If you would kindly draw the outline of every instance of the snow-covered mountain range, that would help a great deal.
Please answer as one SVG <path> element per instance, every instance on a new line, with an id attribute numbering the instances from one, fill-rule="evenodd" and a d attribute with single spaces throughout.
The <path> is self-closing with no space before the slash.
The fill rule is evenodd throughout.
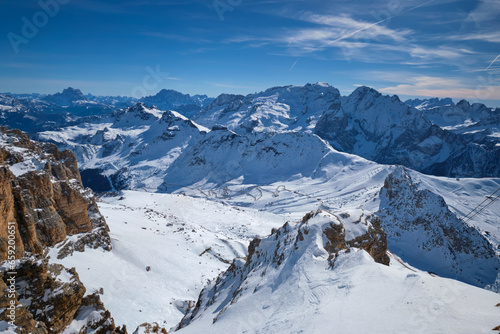
<path id="1" fill-rule="evenodd" d="M 112 248 L 89 248 L 62 258 L 57 255 L 62 244 L 52 245 L 46 252 L 51 263 L 75 268 L 80 276 L 71 280 L 85 285 L 94 311 L 108 309 L 114 320 L 112 327 L 123 324 L 139 333 L 165 328 L 182 333 L 258 332 L 323 333 L 332 327 L 344 332 L 376 333 L 431 332 L 486 333 L 499 324 L 498 293 L 500 289 L 500 135 L 500 110 L 462 101 L 456 104 L 450 99 L 411 100 L 403 102 L 396 96 L 386 96 L 368 87 L 360 87 L 346 97 L 326 83 L 278 87 L 246 96 L 225 94 L 213 99 L 200 95 L 190 96 L 169 90 L 138 100 L 118 97 L 95 97 L 71 88 L 50 96 L 22 96 L 0 95 L 0 123 L 29 131 L 35 139 L 74 151 L 83 183 L 102 195 L 98 205 L 109 226 Z M 81 328 L 76 317 L 65 332 L 90 326 L 90 317 L 82 317 Z M 19 161 L 6 159 L 1 168 L 16 171 Z M 71 235 L 63 243 L 77 238 Z M 31 155 L 20 160 L 32 161 Z"/>
<path id="2" fill-rule="evenodd" d="M 360 87 L 348 96 L 341 96 L 338 90 L 324 83 L 270 88 L 263 92 L 245 96 L 224 94 L 213 100 L 204 96 L 189 96 L 170 90 L 162 90 L 156 95 L 143 98 L 141 103 L 146 108 L 163 112 L 173 109 L 202 126 L 210 129 L 224 127 L 240 136 L 254 136 L 260 133 L 272 134 L 293 132 L 307 134 L 313 133 L 326 140 L 337 150 L 354 154 L 379 163 L 388 164 L 400 164 L 427 174 L 454 177 L 495 177 L 500 175 L 500 109 L 492 109 L 480 104 L 470 104 L 464 100 L 454 104 L 450 99 L 410 100 L 404 103 L 396 96 L 385 96 L 368 87 Z M 30 113 L 31 108 L 24 102 L 7 96 L 3 97 L 2 117 L 7 125 L 18 127 L 30 132 L 37 132 L 41 140 L 52 140 L 59 145 L 78 151 L 88 151 L 79 156 L 82 170 L 90 168 L 87 163 L 94 158 L 88 155 L 90 145 L 94 153 L 103 149 L 94 141 L 89 141 L 90 129 L 103 131 L 103 123 L 118 129 L 117 118 L 123 111 L 117 112 L 115 106 L 107 105 L 107 109 L 96 107 L 101 111 L 84 113 L 78 106 L 89 109 L 88 103 L 100 105 L 104 103 L 81 100 L 86 98 L 81 92 L 69 88 L 56 96 L 64 96 L 64 102 L 72 102 L 72 107 L 64 106 L 65 113 L 46 111 L 45 100 L 54 100 L 53 96 L 44 97 L 39 110 Z M 137 134 L 137 128 L 151 125 L 138 122 L 129 122 L 112 145 L 113 137 L 101 145 L 118 147 L 121 139 L 129 130 Z M 116 172 L 124 172 L 124 163 L 116 163 Z M 106 167 L 99 174 L 108 176 L 112 174 Z M 137 147 L 132 145 L 129 154 L 137 154 Z M 137 106 L 128 108 L 133 111 Z M 121 157 L 128 155 L 122 152 Z M 78 136 L 78 128 L 82 134 Z M 182 131 L 177 134 L 183 136 Z"/>

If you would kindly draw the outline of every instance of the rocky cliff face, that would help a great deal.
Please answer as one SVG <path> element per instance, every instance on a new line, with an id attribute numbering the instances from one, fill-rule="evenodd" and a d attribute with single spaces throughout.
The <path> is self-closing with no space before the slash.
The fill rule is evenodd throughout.
<path id="1" fill-rule="evenodd" d="M 55 145 L 38 143 L 30 140 L 28 136 L 20 131 L 0 127 L 0 212 L 0 261 L 11 257 L 20 258 L 24 252 L 35 253 L 42 253 L 45 247 L 55 245 L 65 240 L 67 236 L 76 235 L 61 247 L 60 256 L 65 256 L 75 250 L 82 251 L 86 245 L 94 248 L 99 247 L 109 250 L 111 246 L 107 225 L 98 208 L 91 190 L 83 188 L 75 156 L 71 151 L 59 151 Z"/>
<path id="2" fill-rule="evenodd" d="M 393 173 L 388 176 L 380 194 L 381 201 L 380 210 L 377 214 L 381 219 L 382 226 L 387 233 L 389 249 L 404 260 L 420 269 L 430 271 L 442 276 L 457 279 L 476 286 L 483 287 L 489 286 L 493 290 L 499 289 L 493 286 L 499 275 L 500 260 L 494 248 L 482 234 L 452 213 L 442 197 L 427 190 L 419 190 L 408 172 L 402 167 L 398 167 Z"/>
<path id="3" fill-rule="evenodd" d="M 373 89 L 366 87 L 360 87 L 347 97 L 343 97 L 341 103 L 336 108 L 326 111 L 316 125 L 315 132 L 321 137 L 329 141 L 335 149 L 361 156 L 370 160 L 385 164 L 400 164 L 422 172 L 434 175 L 454 177 L 475 177 L 496 176 L 500 175 L 497 140 L 491 136 L 491 132 L 487 132 L 480 137 L 476 135 L 470 136 L 444 129 L 430 121 L 424 111 L 412 107 L 404 103 L 396 96 L 385 96 Z M 488 140 L 483 140 L 485 136 L 490 136 Z"/>
<path id="4" fill-rule="evenodd" d="M 49 264 L 47 260 L 31 258 L 19 261 L 6 261 L 0 269 L 0 317 L 0 327 L 9 332 L 23 333 L 44 334 L 67 332 L 68 333 L 97 333 L 122 334 L 126 333 L 126 329 L 116 328 L 113 319 L 110 314 L 104 307 L 97 292 L 84 297 L 86 290 L 74 269 L 68 269 L 58 264 Z M 12 321 L 16 327 L 10 325 Z"/>

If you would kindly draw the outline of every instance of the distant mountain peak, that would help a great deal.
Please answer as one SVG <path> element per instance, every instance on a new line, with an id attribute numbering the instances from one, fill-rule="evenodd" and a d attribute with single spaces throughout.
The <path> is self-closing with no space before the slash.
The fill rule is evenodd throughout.
<path id="1" fill-rule="evenodd" d="M 382 96 L 382 94 L 376 90 L 370 87 L 366 86 L 361 86 L 357 88 L 356 88 L 351 95 L 354 96 L 358 96 L 363 97 L 367 95 L 372 95 L 376 97 L 378 97 Z"/>
<path id="2" fill-rule="evenodd" d="M 422 99 L 410 99 L 405 101 L 405 103 L 420 110 L 427 109 L 435 108 L 436 107 L 455 106 L 455 103 L 453 102 L 451 98 L 440 98 L 434 97 L 436 98 Z"/>
<path id="3" fill-rule="evenodd" d="M 205 106 L 211 103 L 214 100 L 205 95 L 195 95 L 193 96 L 170 89 L 162 89 L 157 94 L 141 98 L 139 101 L 144 103 L 148 108 L 154 105 L 163 110 L 175 110 L 180 112 L 187 117 L 191 117 L 195 115 Z"/>
<path id="4" fill-rule="evenodd" d="M 69 106 L 78 101 L 88 101 L 87 97 L 81 92 L 81 90 L 69 87 L 60 92 L 52 95 L 48 95 L 42 100 L 61 106 Z"/>

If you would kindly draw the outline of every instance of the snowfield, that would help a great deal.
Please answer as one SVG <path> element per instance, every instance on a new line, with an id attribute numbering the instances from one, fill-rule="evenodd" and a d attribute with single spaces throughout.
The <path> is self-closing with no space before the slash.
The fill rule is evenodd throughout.
<path id="1" fill-rule="evenodd" d="M 178 189 L 173 195 L 136 191 L 126 191 L 114 197 L 104 197 L 99 205 L 110 227 L 113 245 L 112 252 L 90 250 L 56 261 L 57 248 L 52 249 L 52 261 L 76 268 L 89 293 L 103 288 L 102 301 L 113 315 L 117 324 L 126 324 L 129 329 L 134 329 L 142 322 L 157 322 L 166 328 L 175 328 L 189 307 L 194 306 L 201 290 L 229 267 L 233 259 L 246 257 L 249 242 L 255 237 L 263 237 L 286 222 L 296 222 L 311 210 L 323 209 L 332 212 L 377 212 L 380 205 L 379 192 L 393 167 L 359 163 L 330 170 L 334 176 L 327 180 L 304 178 L 263 186 L 243 184 L 242 177 L 214 188 L 209 182 Z M 212 332 L 232 332 L 271 333 L 281 326 L 295 332 L 321 333 L 331 326 L 345 332 L 374 333 L 415 333 L 415 328 L 422 328 L 422 332 L 448 332 L 451 327 L 457 333 L 488 333 L 500 313 L 500 308 L 494 307 L 500 300 L 497 294 L 453 280 L 439 277 L 413 267 L 392 253 L 390 268 L 376 263 L 362 251 L 341 256 L 341 265 L 329 272 L 322 255 L 305 261 L 285 275 L 278 291 L 265 290 L 249 300 L 230 309 L 214 326 L 210 326 L 213 317 L 203 318 L 182 329 L 181 333 Z M 446 196 L 452 210 L 460 215 L 471 210 L 500 183 L 497 179 L 467 179 L 460 182 L 454 179 L 430 177 L 411 171 L 420 188 L 428 188 Z M 499 220 L 500 212 L 494 205 L 482 212 L 474 222 L 489 230 L 488 238 L 495 246 L 500 234 L 493 222 Z M 460 183 L 467 189 L 470 198 L 464 199 L 456 192 L 451 195 L 446 189 L 458 189 Z M 294 271 L 311 277 L 307 284 L 293 278 Z M 309 305 L 305 296 L 319 294 L 319 300 Z M 290 300 L 289 291 L 296 291 L 297 298 Z M 351 230 L 353 236 L 361 234 L 363 230 Z"/>
<path id="2" fill-rule="evenodd" d="M 57 260 L 57 248 L 53 248 L 50 254 L 52 261 L 62 264 L 69 268 L 75 267 L 89 294 L 103 287 L 102 300 L 113 316 L 117 324 L 125 324 L 129 330 L 133 330 L 143 322 L 157 322 L 165 327 L 173 327 L 181 320 L 190 301 L 192 306 L 205 284 L 227 268 L 234 258 L 246 256 L 247 247 L 250 240 L 257 236 L 269 234 L 272 228 L 281 225 L 285 222 L 285 217 L 250 209 L 237 208 L 204 199 L 178 195 L 160 194 L 132 191 L 126 191 L 122 197 L 110 197 L 99 203 L 100 211 L 105 216 L 111 232 L 113 250 L 109 252 L 88 249 L 82 253 L 75 252 L 73 255 L 62 260 Z"/>

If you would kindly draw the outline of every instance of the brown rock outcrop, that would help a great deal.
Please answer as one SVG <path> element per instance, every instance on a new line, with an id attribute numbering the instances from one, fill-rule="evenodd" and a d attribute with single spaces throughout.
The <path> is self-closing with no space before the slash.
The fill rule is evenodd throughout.
<path id="1" fill-rule="evenodd" d="M 68 235 L 81 234 L 82 238 L 77 245 L 67 245 L 61 251 L 61 256 L 71 254 L 73 250 L 82 251 L 86 245 L 95 248 L 100 246 L 109 250 L 111 246 L 106 223 L 98 210 L 92 191 L 83 187 L 74 154 L 70 151 L 59 151 L 55 145 L 31 141 L 27 135 L 18 130 L 12 130 L 2 127 L 0 133 L 0 260 L 19 258 L 26 252 L 41 254 L 45 247 L 55 245 L 64 240 Z"/>
<path id="2" fill-rule="evenodd" d="M 151 334 L 155 333 L 160 334 L 168 334 L 166 329 L 160 326 L 158 323 L 154 322 L 155 323 L 144 323 L 138 326 L 138 327 L 134 332 L 133 334 L 143 334 L 141 333 L 147 334 Z"/>
<path id="3" fill-rule="evenodd" d="M 369 253 L 377 263 L 388 265 L 390 261 L 389 257 L 387 254 L 387 237 L 385 232 L 381 226 L 380 220 L 376 215 L 370 214 L 359 217 L 359 221 L 355 223 L 359 224 L 364 223 L 368 230 L 363 234 L 356 237 L 350 240 L 346 240 L 346 236 L 345 229 L 342 223 L 338 224 L 330 223 L 323 231 L 328 241 L 324 248 L 331 254 L 332 260 L 335 256 L 335 254 L 342 250 L 354 247 L 362 249 Z M 321 211 L 317 211 L 311 218 L 315 215 L 321 213 Z"/>
<path id="4" fill-rule="evenodd" d="M 68 269 L 58 264 L 49 264 L 46 259 L 29 258 L 8 266 L 5 264 L 0 271 L 0 308 L 4 309 L 0 314 L 0 320 L 15 324 L 15 331 L 19 333 L 27 333 L 44 334 L 59 333 L 68 328 L 77 333 L 86 333 L 90 331 L 96 333 L 125 334 L 127 329 L 115 328 L 114 321 L 110 314 L 104 307 L 97 292 L 83 298 L 86 290 L 74 268 Z M 13 310 L 9 309 L 10 305 L 14 305 Z"/>

